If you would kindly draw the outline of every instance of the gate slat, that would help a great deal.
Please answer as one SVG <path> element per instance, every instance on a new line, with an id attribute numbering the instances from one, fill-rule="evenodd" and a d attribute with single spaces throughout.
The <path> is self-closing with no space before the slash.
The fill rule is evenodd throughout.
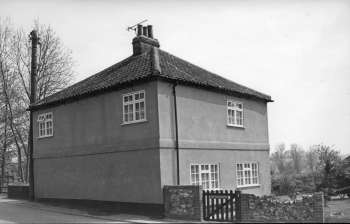
<path id="1" fill-rule="evenodd" d="M 207 216 L 206 211 L 205 207 L 206 209 L 206 199 L 205 201 L 206 197 L 205 199 L 206 195 L 206 191 L 202 191 L 202 204 L 203 208 L 202 206 L 203 211 L 204 221 L 206 216 Z"/>
<path id="2" fill-rule="evenodd" d="M 218 207 L 219 203 L 219 199 L 220 198 L 216 197 L 215 200 L 216 209 L 219 209 L 219 205 Z M 217 212 L 215 214 L 216 219 L 220 220 L 220 214 L 221 213 Z M 218 195 L 219 193 L 217 189 L 216 192 L 217 197 Z"/>
<path id="3" fill-rule="evenodd" d="M 210 195 L 208 190 L 207 192 L 206 198 L 207 202 L 206 200 L 207 206 L 207 215 L 208 219 L 206 220 L 209 220 L 210 208 L 210 197 L 209 199 Z"/>
<path id="4" fill-rule="evenodd" d="M 230 199 L 230 197 L 227 190 L 225 190 L 225 195 L 228 195 L 228 198 L 225 199 L 225 220 L 227 220 L 230 218 L 228 216 L 229 212 L 228 211 L 229 203 L 228 203 Z"/>
<path id="5" fill-rule="evenodd" d="M 211 197 L 211 211 L 209 215 L 209 219 L 213 220 L 214 218 L 214 213 L 212 216 L 211 213 L 213 213 L 215 209 L 214 199 L 215 198 Z M 211 194 L 212 195 L 214 195 L 214 191 L 212 189 Z"/>
<path id="6" fill-rule="evenodd" d="M 221 219 L 224 220 L 224 206 L 222 206 L 221 209 Z M 221 196 L 220 203 L 221 201 L 221 205 L 224 205 L 224 200 Z M 222 196 L 224 196 L 224 193 L 221 189 L 220 194 Z"/>
<path id="7" fill-rule="evenodd" d="M 234 203 L 233 200 L 235 199 L 235 195 L 234 195 L 232 190 L 230 190 L 230 200 L 231 198 L 230 203 L 230 210 L 231 220 L 233 221 L 234 220 L 233 207 Z"/>

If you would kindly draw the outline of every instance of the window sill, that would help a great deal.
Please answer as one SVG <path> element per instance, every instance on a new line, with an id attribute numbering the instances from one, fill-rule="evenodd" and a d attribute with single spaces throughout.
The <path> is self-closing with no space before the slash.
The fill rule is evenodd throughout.
<path id="1" fill-rule="evenodd" d="M 129 122 L 125 122 L 121 123 L 121 126 L 133 124 L 142 123 L 149 121 L 146 119 L 144 120 L 135 121 Z"/>
<path id="2" fill-rule="evenodd" d="M 230 127 L 234 128 L 245 129 L 245 127 L 244 126 L 240 126 L 236 125 L 227 124 L 227 128 L 228 127 L 232 128 Z"/>
<path id="3" fill-rule="evenodd" d="M 237 186 L 238 189 L 246 189 L 253 188 L 257 188 L 261 186 L 260 184 L 256 184 L 252 185 L 248 185 L 242 186 Z"/>
<path id="4" fill-rule="evenodd" d="M 37 139 L 41 139 L 50 138 L 54 136 L 52 135 L 48 135 L 50 136 L 43 136 L 37 137 Z"/>

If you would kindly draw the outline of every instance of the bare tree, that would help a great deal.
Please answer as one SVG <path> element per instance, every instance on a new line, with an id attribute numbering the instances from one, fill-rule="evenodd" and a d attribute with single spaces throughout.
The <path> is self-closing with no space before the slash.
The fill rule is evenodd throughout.
<path id="1" fill-rule="evenodd" d="M 1 162 L 1 186 L 2 188 L 4 183 L 5 177 L 6 157 L 6 153 L 8 146 L 8 106 L 5 95 L 7 88 L 4 82 L 0 82 L 2 83 L 1 88 L 1 95 L 0 99 L 2 112 L 1 121 L 3 127 L 3 131 L 1 137 L 2 141 Z M 7 25 L 8 21 L 3 21 L 5 22 L 0 21 L 0 74 L 3 81 L 6 75 L 7 76 L 10 72 L 10 67 L 9 60 L 11 37 L 12 32 Z"/>
<path id="2" fill-rule="evenodd" d="M 302 148 L 299 145 L 295 144 L 291 144 L 289 152 L 291 160 L 292 160 L 292 164 L 294 169 L 297 174 L 301 173 L 303 166 L 303 158 L 304 152 Z"/>
<path id="3" fill-rule="evenodd" d="M 4 66 L 0 66 L 2 89 L 2 97 L 8 108 L 8 117 L 12 138 L 17 149 L 18 173 L 20 180 L 28 180 L 28 147 L 27 142 L 29 127 L 29 114 L 25 111 L 29 107 L 30 85 L 31 48 L 28 36 L 29 31 L 22 29 L 15 30 L 8 22 L 0 23 L 0 37 L 6 36 L 6 50 L 0 49 L 4 57 L 0 58 Z M 60 40 L 53 30 L 48 26 L 41 25 L 36 21 L 34 27 L 38 31 L 40 39 L 37 77 L 37 94 L 36 99 L 40 100 L 64 88 L 71 83 L 73 74 L 72 69 L 73 64 L 70 50 L 65 49 Z M 25 158 L 25 168 L 23 173 L 22 156 L 23 151 Z"/>
<path id="4" fill-rule="evenodd" d="M 333 147 L 325 145 L 320 144 L 315 146 L 319 159 L 319 165 L 321 169 L 322 175 L 322 182 L 320 186 L 320 188 L 324 190 L 326 194 L 327 193 L 332 193 L 332 189 L 336 187 L 335 185 L 336 181 L 335 178 L 336 178 L 341 159 L 340 156 L 340 152 L 334 149 Z"/>
<path id="5" fill-rule="evenodd" d="M 34 29 L 38 30 L 38 34 L 40 39 L 37 75 L 37 94 L 36 99 L 40 100 L 66 87 L 71 83 L 73 75 L 72 66 L 73 68 L 73 62 L 70 51 L 64 48 L 59 38 L 50 26 L 41 25 L 36 21 Z M 27 96 L 26 100 L 29 101 L 30 91 L 29 85 L 30 81 L 31 51 L 30 43 L 28 40 L 28 32 L 21 29 L 16 32 L 13 43 L 13 61 L 16 66 L 16 71 L 21 81 L 21 86 L 20 86 Z"/>
<path id="6" fill-rule="evenodd" d="M 273 161 L 275 163 L 280 174 L 283 173 L 286 169 L 286 162 L 287 156 L 285 148 L 285 144 L 283 143 L 282 143 L 278 145 L 277 144 L 275 152 L 271 155 L 272 162 Z"/>

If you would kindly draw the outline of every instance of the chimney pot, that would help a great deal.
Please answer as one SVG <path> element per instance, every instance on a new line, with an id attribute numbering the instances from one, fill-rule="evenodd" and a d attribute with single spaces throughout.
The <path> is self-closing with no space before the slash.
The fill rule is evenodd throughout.
<path id="1" fill-rule="evenodd" d="M 147 27 L 143 27 L 143 35 L 147 37 L 148 37 L 148 31 Z"/>
<path id="2" fill-rule="evenodd" d="M 152 25 L 148 25 L 147 27 L 148 33 L 148 37 L 153 39 L 153 32 Z"/>
<path id="3" fill-rule="evenodd" d="M 142 35 L 142 31 L 143 27 L 141 24 L 138 24 L 137 27 L 137 36 L 138 36 Z"/>

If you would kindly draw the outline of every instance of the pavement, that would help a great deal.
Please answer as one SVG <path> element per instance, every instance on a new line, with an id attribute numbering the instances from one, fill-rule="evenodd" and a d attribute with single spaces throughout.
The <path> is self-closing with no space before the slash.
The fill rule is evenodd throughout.
<path id="1" fill-rule="evenodd" d="M 151 217 L 131 214 L 121 214 L 99 215 L 91 215 L 85 211 L 76 209 L 54 206 L 41 203 L 22 200 L 8 199 L 6 195 L 0 195 L 0 223 L 177 223 L 181 222 L 180 220 L 162 219 L 156 219 Z"/>

